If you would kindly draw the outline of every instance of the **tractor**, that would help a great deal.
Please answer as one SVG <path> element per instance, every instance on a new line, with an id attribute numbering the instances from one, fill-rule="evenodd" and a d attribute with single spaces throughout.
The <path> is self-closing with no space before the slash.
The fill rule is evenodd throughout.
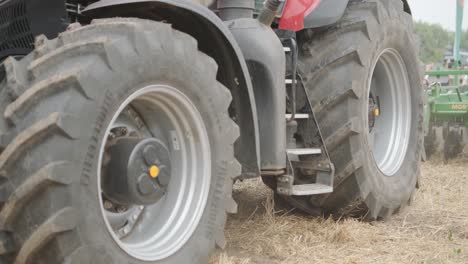
<path id="1" fill-rule="evenodd" d="M 207 263 L 212 250 L 225 247 L 224 227 L 228 214 L 238 211 L 232 195 L 233 184 L 238 180 L 260 177 L 275 193 L 275 198 L 309 214 L 335 217 L 350 216 L 371 221 L 385 219 L 402 210 L 410 203 L 417 184 L 424 144 L 422 75 L 410 7 L 406 0 L 193 0 L 0 0 L 0 154 L 0 263 L 34 264 L 67 263 Z"/>

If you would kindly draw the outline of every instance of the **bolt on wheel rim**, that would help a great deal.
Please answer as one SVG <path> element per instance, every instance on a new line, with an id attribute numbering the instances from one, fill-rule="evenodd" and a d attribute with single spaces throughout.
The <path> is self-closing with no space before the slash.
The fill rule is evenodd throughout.
<path id="1" fill-rule="evenodd" d="M 369 115 L 368 122 L 369 132 L 368 137 L 373 156 L 376 163 L 381 172 L 387 176 L 393 176 L 400 168 L 405 158 L 409 142 L 411 122 L 411 95 L 409 81 L 405 64 L 402 58 L 396 50 L 392 49 L 386 49 L 380 54 L 379 58 L 374 66 L 372 74 L 369 81 L 369 100 L 368 109 Z"/>
<path id="2" fill-rule="evenodd" d="M 119 107 L 106 130 L 103 142 L 99 152 L 98 170 L 97 174 L 101 212 L 108 230 L 121 249 L 133 257 L 145 261 L 154 261 L 163 259 L 175 253 L 186 243 L 197 227 L 206 205 L 211 178 L 211 158 L 209 140 L 203 120 L 199 112 L 189 98 L 173 87 L 162 85 L 153 85 L 142 88 L 128 97 Z M 145 138 L 155 138 L 165 143 L 170 152 L 171 164 L 171 175 L 166 192 L 162 198 L 153 204 L 147 205 L 133 204 L 125 207 L 121 210 L 109 210 L 111 203 L 103 194 L 102 183 L 103 172 L 102 168 L 105 163 L 106 142 L 116 127 L 124 127 L 130 133 L 138 133 Z"/>

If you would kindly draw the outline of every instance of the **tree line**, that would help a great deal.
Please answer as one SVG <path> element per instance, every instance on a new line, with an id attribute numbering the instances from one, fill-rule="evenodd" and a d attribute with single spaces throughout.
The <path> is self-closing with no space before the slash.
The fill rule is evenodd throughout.
<path id="1" fill-rule="evenodd" d="M 441 62 L 443 60 L 444 54 L 447 50 L 451 50 L 453 46 L 454 37 L 454 33 L 444 29 L 441 25 L 437 24 L 432 24 L 425 22 L 415 22 L 415 31 L 419 38 L 420 42 L 420 58 L 425 64 Z"/>
<path id="2" fill-rule="evenodd" d="M 453 44 L 455 37 L 455 32 L 444 29 L 441 25 L 424 22 L 417 21 L 414 25 L 414 29 L 416 33 L 419 37 L 420 43 L 420 55 L 421 59 L 425 64 L 436 63 L 442 63 L 446 52 L 452 52 L 453 48 Z M 464 30 L 462 34 L 461 41 L 461 51 L 465 51 L 468 52 L 468 30 Z"/>
<path id="3" fill-rule="evenodd" d="M 422 61 L 427 64 L 433 63 L 443 62 L 444 54 L 448 51 L 452 52 L 455 34 L 455 33 L 447 30 L 438 24 L 434 24 L 423 22 L 415 22 L 415 33 L 419 36 L 420 42 L 420 49 L 421 47 L 420 56 Z M 468 51 L 468 30 L 464 30 L 462 34 L 461 41 L 461 51 Z"/>

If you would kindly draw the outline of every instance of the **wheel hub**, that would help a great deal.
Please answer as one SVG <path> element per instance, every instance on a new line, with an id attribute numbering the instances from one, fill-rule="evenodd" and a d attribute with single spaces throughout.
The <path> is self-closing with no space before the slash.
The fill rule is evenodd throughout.
<path id="1" fill-rule="evenodd" d="M 372 130 L 374 127 L 376 120 L 380 115 L 380 111 L 378 103 L 378 99 L 377 101 L 372 94 L 373 93 L 370 93 L 369 98 L 368 116 L 369 124 L 369 133 L 373 131 Z"/>
<path id="2" fill-rule="evenodd" d="M 150 85 L 139 89 L 126 97 L 116 110 L 106 129 L 99 151 L 99 158 L 97 183 L 102 214 L 106 227 L 114 240 L 126 253 L 139 260 L 146 261 L 157 261 L 167 258 L 182 248 L 198 227 L 207 203 L 211 180 L 211 152 L 210 143 L 204 121 L 200 113 L 189 97 L 174 87 L 166 85 Z"/>
<path id="3" fill-rule="evenodd" d="M 171 170 L 169 152 L 163 143 L 157 139 L 153 138 L 142 139 L 137 137 L 124 137 L 115 139 L 110 145 L 107 150 L 110 157 L 103 183 L 103 191 L 109 199 L 116 203 L 124 205 L 148 205 L 156 203 L 163 197 L 166 192 L 170 178 Z"/>

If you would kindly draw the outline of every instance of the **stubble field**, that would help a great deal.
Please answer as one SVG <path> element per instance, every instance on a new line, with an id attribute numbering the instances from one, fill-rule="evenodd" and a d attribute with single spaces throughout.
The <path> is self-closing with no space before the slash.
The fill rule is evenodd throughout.
<path id="1" fill-rule="evenodd" d="M 399 214 L 392 217 L 389 221 L 369 223 L 347 218 L 337 220 L 305 216 L 299 212 L 282 210 L 274 207 L 271 191 L 258 179 L 248 180 L 235 185 L 234 195 L 239 205 L 239 214 L 229 216 L 226 231 L 227 247 L 223 250 L 218 250 L 211 259 L 211 264 L 231 264 L 322 263 L 356 263 L 360 264 L 369 263 L 468 263 L 468 157 L 463 157 L 445 164 L 437 159 L 423 163 L 420 187 L 415 194 L 411 206 Z"/>

